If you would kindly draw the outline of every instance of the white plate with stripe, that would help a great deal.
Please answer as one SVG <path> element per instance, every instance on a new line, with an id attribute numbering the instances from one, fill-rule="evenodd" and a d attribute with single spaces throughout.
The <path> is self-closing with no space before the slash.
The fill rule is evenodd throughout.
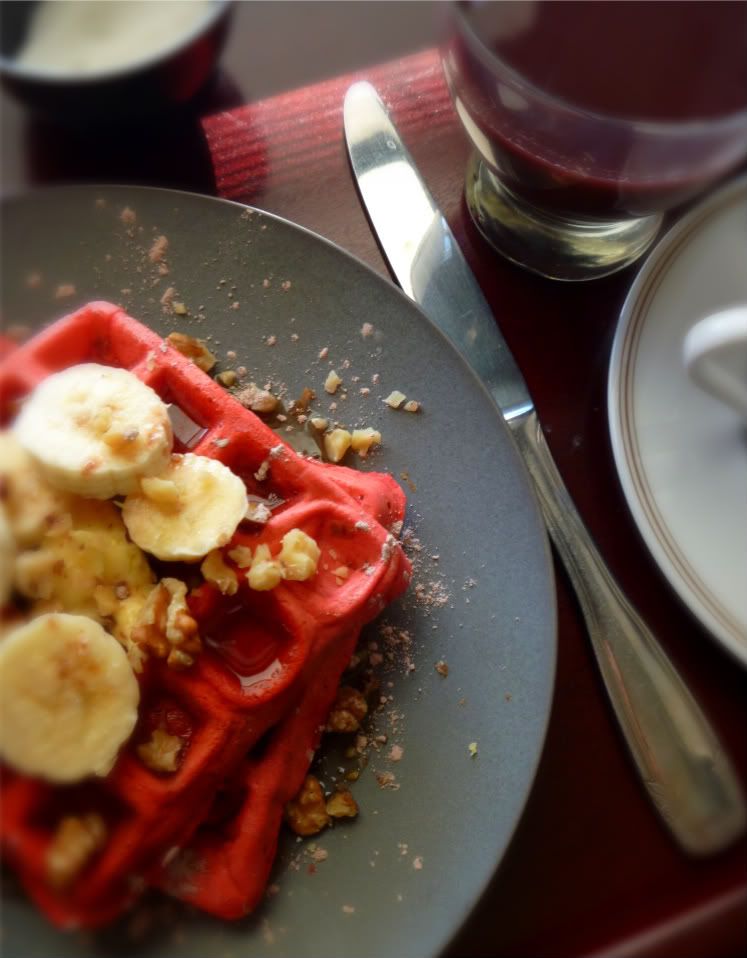
<path id="1" fill-rule="evenodd" d="M 642 536 L 663 573 L 691 611 L 724 647 L 747 665 L 747 428 L 736 413 L 698 388 L 687 375 L 682 358 L 682 344 L 687 331 L 700 317 L 747 300 L 747 177 L 741 177 L 708 197 L 678 222 L 657 245 L 641 269 L 625 301 L 612 350 L 608 389 L 608 409 L 613 452 L 624 493 Z"/>

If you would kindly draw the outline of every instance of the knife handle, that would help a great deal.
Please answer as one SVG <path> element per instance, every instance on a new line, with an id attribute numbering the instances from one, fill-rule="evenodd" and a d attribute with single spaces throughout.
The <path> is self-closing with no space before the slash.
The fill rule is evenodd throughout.
<path id="1" fill-rule="evenodd" d="M 747 811 L 740 784 L 716 734 L 670 660 L 622 592 L 594 544 L 573 503 L 547 446 L 534 410 L 510 423 L 537 492 L 547 528 L 575 589 L 604 682 L 627 745 L 653 803 L 683 849 L 693 855 L 707 855 L 723 849 L 741 834 L 746 825 Z"/>

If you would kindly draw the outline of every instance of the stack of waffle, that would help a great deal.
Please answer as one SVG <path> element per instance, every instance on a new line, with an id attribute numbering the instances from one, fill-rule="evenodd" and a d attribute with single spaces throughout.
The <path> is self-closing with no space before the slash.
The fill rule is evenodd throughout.
<path id="1" fill-rule="evenodd" d="M 242 524 L 221 551 L 229 568 L 237 548 L 264 545 L 275 555 L 288 531 L 301 528 L 322 550 L 317 573 L 305 581 L 283 581 L 268 591 L 252 590 L 241 575 L 238 591 L 226 596 L 210 581 L 193 588 L 188 597 L 189 610 L 198 624 L 203 649 L 190 668 L 174 669 L 164 658 L 150 657 L 137 677 L 140 693 L 137 724 L 108 775 L 59 785 L 5 768 L 0 793 L 0 839 L 4 852 L 32 899 L 60 927 L 95 927 L 116 918 L 147 886 L 156 886 L 216 916 L 235 919 L 251 911 L 261 898 L 274 857 L 284 808 L 301 787 L 361 629 L 406 588 L 410 566 L 391 530 L 401 526 L 405 506 L 403 492 L 390 476 L 332 465 L 297 455 L 280 437 L 194 364 L 151 331 L 109 303 L 93 303 L 53 325 L 14 352 L 0 364 L 2 425 L 10 425 L 24 398 L 47 376 L 79 363 L 94 363 L 127 369 L 200 427 L 191 446 L 175 441 L 174 450 L 220 460 L 245 482 L 248 494 L 281 501 L 264 524 Z M 48 851 L 63 817 L 84 819 L 93 813 L 105 823 L 106 840 L 75 877 L 62 887 L 49 880 Z M 157 726 L 181 741 L 178 766 L 167 773 L 147 767 L 139 749 Z"/>

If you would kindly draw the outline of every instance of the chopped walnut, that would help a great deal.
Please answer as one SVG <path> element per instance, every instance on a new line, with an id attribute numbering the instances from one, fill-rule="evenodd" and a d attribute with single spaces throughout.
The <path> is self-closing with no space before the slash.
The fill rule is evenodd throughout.
<path id="1" fill-rule="evenodd" d="M 131 636 L 132 642 L 146 652 L 160 658 L 166 658 L 170 667 L 179 669 L 191 666 L 194 662 L 194 658 L 201 650 L 202 644 L 197 633 L 198 628 L 195 619 L 190 615 L 186 601 L 186 585 L 175 578 L 164 578 L 150 591 Z"/>
<path id="2" fill-rule="evenodd" d="M 219 548 L 210 552 L 201 564 L 201 571 L 206 581 L 215 585 L 223 595 L 235 595 L 238 589 L 238 578 L 236 572 L 226 564 Z"/>
<path id="3" fill-rule="evenodd" d="M 53 888 L 61 889 L 69 885 L 80 873 L 92 858 L 103 846 L 107 837 L 107 827 L 102 817 L 95 813 L 89 813 L 82 816 L 67 816 L 60 821 L 45 855 L 45 872 L 47 880 Z"/>
<path id="4" fill-rule="evenodd" d="M 261 501 L 255 498 L 247 498 L 247 505 L 243 520 L 259 524 L 266 524 L 271 517 L 271 509 L 265 501 Z"/>
<path id="5" fill-rule="evenodd" d="M 279 404 L 279 400 L 270 391 L 260 388 L 255 383 L 251 383 L 235 395 L 240 404 L 251 411 L 257 413 L 271 413 L 275 411 Z"/>
<path id="6" fill-rule="evenodd" d="M 397 409 L 406 401 L 406 397 L 402 392 L 395 390 L 389 394 L 384 401 L 390 408 Z"/>
<path id="7" fill-rule="evenodd" d="M 387 771 L 376 773 L 376 778 L 380 788 L 391 790 L 398 790 L 400 786 L 396 782 L 396 778 L 393 772 Z"/>
<path id="8" fill-rule="evenodd" d="M 298 399 L 293 402 L 293 411 L 297 413 L 303 413 L 307 411 L 312 401 L 316 398 L 316 394 L 312 389 L 305 387 L 302 391 Z"/>
<path id="9" fill-rule="evenodd" d="M 229 388 L 236 384 L 238 378 L 235 371 L 230 369 L 221 372 L 216 376 L 216 380 L 224 387 Z"/>
<path id="10" fill-rule="evenodd" d="M 239 545 L 227 553 L 229 557 L 240 569 L 246 569 L 250 567 L 252 562 L 252 553 L 250 547 Z"/>
<path id="11" fill-rule="evenodd" d="M 333 704 L 327 719 L 327 730 L 332 732 L 345 733 L 355 732 L 359 729 L 360 723 L 367 713 L 368 706 L 364 697 L 358 690 L 344 685 L 338 691 L 336 699 Z"/>
<path id="12" fill-rule="evenodd" d="M 259 467 L 254 473 L 254 477 L 258 482 L 262 482 L 266 479 L 270 469 L 270 461 L 268 457 L 261 463 Z"/>
<path id="13" fill-rule="evenodd" d="M 183 740 L 177 736 L 170 735 L 162 729 L 158 728 L 153 731 L 149 742 L 138 745 L 136 751 L 142 762 L 150 769 L 157 772 L 171 773 L 177 770 L 181 751 L 183 744 Z"/>
<path id="14" fill-rule="evenodd" d="M 335 819 L 344 818 L 353 818 L 358 815 L 359 809 L 357 804 L 351 792 L 347 790 L 343 790 L 334 793 L 328 800 L 326 804 L 326 809 L 327 813 L 330 817 Z"/>
<path id="15" fill-rule="evenodd" d="M 250 588 L 256 591 L 269 591 L 275 588 L 283 579 L 283 569 L 279 561 L 272 558 L 269 546 L 261 544 L 256 547 L 253 559 L 246 576 Z"/>
<path id="16" fill-rule="evenodd" d="M 301 836 L 307 836 L 316 834 L 330 824 L 330 817 L 327 811 L 323 792 L 319 782 L 313 775 L 307 775 L 297 796 L 285 806 L 285 819 L 293 832 Z"/>
<path id="17" fill-rule="evenodd" d="M 283 577 L 289 580 L 304 581 L 310 578 L 316 573 L 321 552 L 315 540 L 298 528 L 293 528 L 282 537 L 281 544 L 281 550 L 278 556 L 283 572 Z"/>
<path id="18" fill-rule="evenodd" d="M 352 439 L 351 433 L 347 430 L 340 428 L 336 428 L 324 435 L 323 440 L 325 454 L 328 460 L 334 463 L 340 462 L 344 457 L 351 445 Z"/>
<path id="19" fill-rule="evenodd" d="M 381 433 L 369 427 L 369 428 L 353 430 L 351 440 L 351 446 L 362 458 L 366 457 L 372 446 L 380 445 L 382 440 Z"/>
<path id="20" fill-rule="evenodd" d="M 202 371 L 209 372 L 215 365 L 217 360 L 203 341 L 179 332 L 172 332 L 167 336 L 167 340 L 171 346 L 183 355 L 192 360 Z M 173 303 L 174 312 L 180 313 L 177 307 L 183 304 Z"/>
<path id="21" fill-rule="evenodd" d="M 175 293 L 174 287 L 168 287 L 160 298 L 160 303 L 164 308 L 164 312 L 168 312 L 171 307 Z"/>
<path id="22" fill-rule="evenodd" d="M 327 376 L 324 385 L 325 391 L 329 394 L 334 394 L 342 383 L 342 380 L 335 370 L 331 370 Z"/>
<path id="23" fill-rule="evenodd" d="M 169 242 L 167 237 L 163 235 L 159 235 L 153 242 L 148 252 L 149 260 L 154 263 L 158 263 L 162 261 L 167 253 Z"/>

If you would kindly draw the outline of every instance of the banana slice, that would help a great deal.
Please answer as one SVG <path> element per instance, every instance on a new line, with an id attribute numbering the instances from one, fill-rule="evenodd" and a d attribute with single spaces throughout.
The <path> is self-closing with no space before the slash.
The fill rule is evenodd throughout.
<path id="1" fill-rule="evenodd" d="M 36 463 L 10 431 L 0 429 L 0 483 L 9 526 L 19 549 L 31 548 L 39 544 L 45 535 L 65 522 L 70 509 L 71 496 L 52 488 L 44 479 Z"/>
<path id="2" fill-rule="evenodd" d="M 158 474 L 167 464 L 173 442 L 172 431 L 167 408 L 155 392 L 127 370 L 90 363 L 71 367 L 44 380 L 24 404 L 13 428 L 16 437 L 40 465 L 48 481 L 56 488 L 91 498 L 104 499 L 136 491 L 140 477 Z"/>
<path id="3" fill-rule="evenodd" d="M 57 783 L 74 783 L 91 775 L 104 776 L 111 770 L 121 746 L 130 736 L 136 724 L 139 699 L 139 687 L 122 646 L 97 623 L 87 617 L 52 612 L 37 618 L 11 632 L 0 646 L 0 755 L 13 769 Z"/>
<path id="4" fill-rule="evenodd" d="M 246 489 L 242 480 L 220 461 L 189 453 L 172 455 L 168 468 L 157 477 L 160 482 L 143 481 L 139 494 L 128 495 L 123 506 L 122 517 L 132 540 L 143 550 L 164 561 L 198 561 L 215 549 L 228 543 L 245 514 L 247 505 Z"/>
<path id="5" fill-rule="evenodd" d="M 13 535 L 2 503 L 0 503 L 0 607 L 4 606 L 10 597 L 13 583 L 16 547 Z"/>

